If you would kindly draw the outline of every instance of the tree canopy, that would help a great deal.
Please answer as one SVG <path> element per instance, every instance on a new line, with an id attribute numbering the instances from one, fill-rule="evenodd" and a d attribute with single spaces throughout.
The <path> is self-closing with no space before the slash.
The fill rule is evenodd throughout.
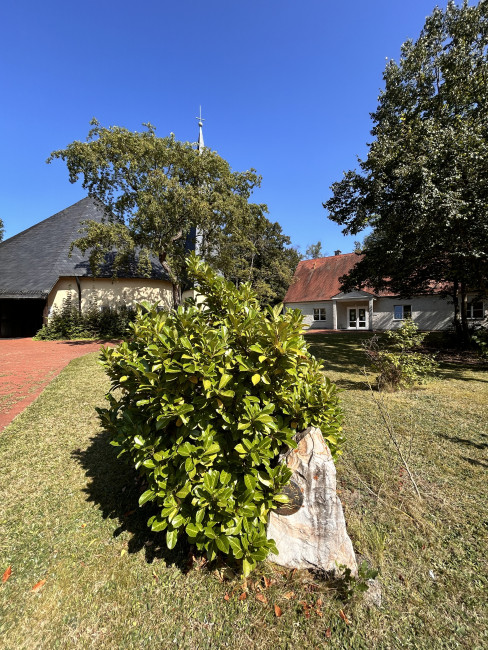
<path id="1" fill-rule="evenodd" d="M 306 249 L 305 255 L 305 259 L 316 259 L 325 256 L 325 254 L 322 249 L 321 241 L 314 244 L 310 244 Z"/>
<path id="2" fill-rule="evenodd" d="M 3 239 L 4 233 L 4 226 L 3 221 L 0 217 L 0 243 Z"/>
<path id="3" fill-rule="evenodd" d="M 253 169 L 245 172 L 232 171 L 227 161 L 208 148 L 196 151 L 191 143 L 178 142 L 173 136 L 157 137 L 153 125 L 145 124 L 145 131 L 133 132 L 118 126 L 104 127 L 94 120 L 85 142 L 75 141 L 62 150 L 54 151 L 48 160 L 63 159 L 68 167 L 70 182 L 75 183 L 81 177 L 83 187 L 106 206 L 107 219 L 102 223 L 87 221 L 84 225 L 84 233 L 74 242 L 75 246 L 90 253 L 90 264 L 94 271 L 100 267 L 107 252 L 116 251 L 114 268 L 122 268 L 137 253 L 140 273 L 148 274 L 150 255 L 156 255 L 173 284 L 174 305 L 179 304 L 189 240 L 196 241 L 200 256 L 213 262 L 218 270 L 241 281 L 250 280 L 259 284 L 261 267 L 266 267 L 273 280 L 266 279 L 267 291 L 271 300 L 279 297 L 280 291 L 270 284 L 280 284 L 273 271 L 274 260 L 268 258 L 269 264 L 258 253 L 259 249 L 270 247 L 280 251 L 282 264 L 291 255 L 285 247 L 289 243 L 278 224 L 271 224 L 264 215 L 267 211 L 267 206 L 248 202 L 253 190 L 260 185 L 261 179 Z M 229 246 L 237 240 L 242 248 L 237 258 Z M 234 269 L 242 267 L 238 273 Z"/>
<path id="4" fill-rule="evenodd" d="M 445 10 L 436 8 L 428 18 L 418 40 L 403 43 L 400 62 L 388 61 L 384 73 L 385 88 L 380 94 L 378 107 L 372 115 L 374 141 L 370 143 L 367 158 L 359 161 L 359 169 L 346 172 L 342 180 L 332 185 L 332 197 L 324 203 L 330 219 L 344 226 L 344 234 L 355 234 L 370 225 L 372 232 L 364 242 L 364 257 L 343 280 L 344 291 L 370 284 L 376 290 L 389 289 L 401 296 L 441 291 L 453 297 L 455 322 L 459 331 L 467 332 L 467 292 L 486 294 L 488 280 L 488 2 L 482 1 L 476 6 L 448 4 Z"/>

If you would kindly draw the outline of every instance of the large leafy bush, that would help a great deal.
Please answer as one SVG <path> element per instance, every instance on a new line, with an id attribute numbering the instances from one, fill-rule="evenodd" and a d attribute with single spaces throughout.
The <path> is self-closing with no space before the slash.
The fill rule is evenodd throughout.
<path id="1" fill-rule="evenodd" d="M 189 258 L 189 275 L 197 281 L 200 294 L 198 304 L 191 303 L 170 312 L 158 311 L 155 306 L 144 305 L 132 327 L 131 340 L 103 353 L 105 366 L 112 382 L 108 408 L 98 410 L 103 426 L 111 432 L 114 445 L 120 445 L 147 480 L 147 490 L 141 495 L 140 504 L 153 500 L 158 507 L 148 523 L 156 531 L 165 531 L 168 548 L 173 548 L 179 536 L 185 536 L 212 560 L 220 552 L 242 562 L 243 573 L 247 573 L 276 546 L 265 537 L 268 512 L 288 499 L 281 491 L 290 479 L 291 471 L 277 460 L 280 452 L 296 446 L 293 435 L 311 424 L 320 427 L 334 455 L 342 442 L 340 409 L 335 386 L 325 378 L 318 362 L 312 357 L 302 336 L 302 319 L 298 310 L 280 314 L 281 306 L 260 310 L 257 298 L 247 284 L 237 288 L 214 273 L 194 255 Z"/>

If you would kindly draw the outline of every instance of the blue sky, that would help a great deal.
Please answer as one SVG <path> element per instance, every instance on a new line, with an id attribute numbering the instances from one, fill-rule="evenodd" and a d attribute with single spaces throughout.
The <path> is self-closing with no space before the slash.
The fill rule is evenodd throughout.
<path id="1" fill-rule="evenodd" d="M 337 250 L 352 251 L 354 237 L 343 237 L 338 226 L 327 220 L 322 204 L 330 195 L 330 185 L 356 164 L 356 156 L 365 156 L 371 123 L 369 113 L 376 108 L 386 58 L 399 59 L 400 45 L 408 38 L 416 38 L 436 3 L 431 0 L 302 0 L 245 0 L 170 1 L 86 0 L 82 2 L 19 0 L 3 4 L 0 14 L 0 54 L 2 97 L 0 104 L 0 214 L 9 237 L 76 202 L 85 195 L 80 185 L 70 185 L 64 163 L 44 164 L 51 151 L 86 138 L 92 116 L 105 125 L 119 125 L 137 131 L 143 122 L 152 122 L 161 136 L 174 132 L 179 140 L 195 141 L 198 133 L 196 117 L 201 104 L 206 144 L 228 160 L 234 170 L 256 169 L 263 177 L 262 186 L 254 195 L 254 201 L 267 203 L 272 221 L 278 221 L 300 251 L 320 239 L 328 255 Z"/>

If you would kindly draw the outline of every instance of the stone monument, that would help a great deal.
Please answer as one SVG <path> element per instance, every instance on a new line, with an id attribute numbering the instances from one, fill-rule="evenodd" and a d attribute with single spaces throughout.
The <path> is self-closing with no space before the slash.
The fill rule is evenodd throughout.
<path id="1" fill-rule="evenodd" d="M 310 427 L 296 436 L 298 447 L 285 453 L 282 459 L 293 472 L 289 488 L 286 492 L 290 497 L 290 503 L 270 513 L 267 532 L 267 537 L 275 540 L 279 555 L 269 554 L 268 560 L 289 568 L 310 569 L 337 573 L 339 564 L 350 568 L 353 574 L 357 576 L 357 564 L 351 541 L 347 533 L 342 506 L 336 492 L 336 469 L 329 449 L 319 428 Z"/>

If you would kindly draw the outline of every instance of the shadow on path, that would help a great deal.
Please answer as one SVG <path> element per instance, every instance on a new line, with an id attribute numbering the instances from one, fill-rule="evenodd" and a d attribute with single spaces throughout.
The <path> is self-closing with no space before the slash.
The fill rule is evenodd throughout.
<path id="1" fill-rule="evenodd" d="M 165 561 L 167 565 L 174 565 L 185 573 L 189 568 L 189 554 L 190 546 L 182 539 L 172 551 L 166 547 L 165 533 L 154 533 L 147 525 L 147 520 L 155 513 L 153 504 L 148 503 L 139 508 L 138 500 L 140 495 L 144 490 L 140 476 L 120 458 L 116 458 L 120 449 L 110 445 L 110 437 L 107 432 L 103 432 L 91 439 L 91 443 L 85 450 L 77 449 L 70 454 L 84 469 L 87 479 L 87 485 L 84 489 L 87 501 L 96 505 L 100 509 L 104 519 L 112 519 L 118 524 L 113 533 L 114 538 L 126 531 L 131 535 L 128 544 L 128 553 L 138 553 L 144 550 L 146 561 L 150 563 L 157 559 Z"/>

